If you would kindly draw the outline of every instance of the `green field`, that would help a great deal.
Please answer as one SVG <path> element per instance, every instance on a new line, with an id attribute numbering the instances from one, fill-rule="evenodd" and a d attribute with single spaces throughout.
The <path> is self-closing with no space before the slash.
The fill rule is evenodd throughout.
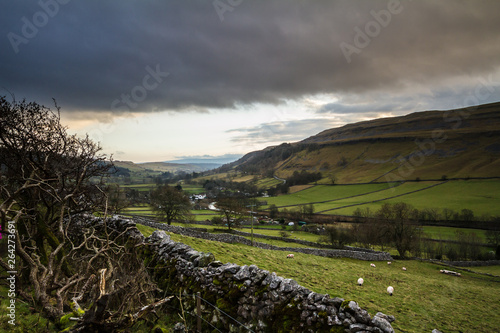
<path id="1" fill-rule="evenodd" d="M 497 275 L 495 276 L 500 276 L 500 266 L 498 265 L 494 266 L 489 266 L 475 267 L 471 267 L 470 270 L 477 272 L 488 274 Z"/>
<path id="2" fill-rule="evenodd" d="M 124 185 L 120 185 L 120 187 L 125 188 L 133 189 L 137 190 L 141 192 L 148 192 L 152 190 L 156 187 L 156 184 L 150 183 L 146 183 L 148 184 L 140 184 Z"/>
<path id="3" fill-rule="evenodd" d="M 266 198 L 268 205 L 274 204 L 279 207 L 304 204 L 330 200 L 335 200 L 376 191 L 388 189 L 389 185 L 385 183 L 381 184 L 373 184 L 351 185 L 338 185 L 334 186 L 322 185 L 314 186 L 304 190 L 291 194 L 274 197 Z M 269 206 L 263 206 L 266 208 Z"/>
<path id="4" fill-rule="evenodd" d="M 145 204 L 140 205 L 136 205 L 126 208 L 122 210 L 121 214 L 126 215 L 141 215 L 147 217 L 154 217 L 155 215 L 150 206 Z M 204 221 L 218 215 L 218 213 L 214 211 L 208 210 L 191 210 L 190 213 L 194 215 L 196 221 Z"/>
<path id="5" fill-rule="evenodd" d="M 330 209 L 346 206 L 352 206 L 353 212 L 357 207 L 351 205 L 357 205 L 369 202 L 376 201 L 398 196 L 396 200 L 397 202 L 404 201 L 406 197 L 406 193 L 424 189 L 430 186 L 440 184 L 436 182 L 409 182 L 401 185 L 386 189 L 386 190 L 355 197 L 335 201 L 331 203 L 315 204 L 315 211 L 319 212 L 324 211 L 330 214 L 337 214 L 337 209 L 333 210 Z"/>
<path id="6" fill-rule="evenodd" d="M 183 191 L 187 193 L 189 195 L 196 194 L 205 193 L 205 189 L 203 187 L 196 185 L 185 184 L 181 184 Z"/>
<path id="7" fill-rule="evenodd" d="M 295 260 L 287 260 L 285 252 L 264 250 L 239 244 L 226 244 L 172 234 L 173 240 L 185 243 L 200 251 L 213 253 L 217 260 L 244 265 L 256 264 L 260 268 L 275 272 L 280 276 L 293 279 L 301 285 L 314 291 L 357 301 L 361 307 L 367 309 L 372 316 L 378 311 L 396 316 L 396 321 L 392 324 L 397 332 L 429 332 L 436 328 L 444 332 L 497 332 L 499 328 L 500 313 L 495 305 L 500 303 L 500 278 L 470 273 L 462 271 L 462 277 L 455 277 L 438 273 L 443 267 L 433 263 L 414 261 L 396 261 L 389 265 L 378 262 L 376 268 L 370 267 L 370 262 L 350 259 L 334 259 L 301 254 L 295 254 Z M 391 298 L 385 291 L 388 285 L 392 285 L 396 291 Z M 356 280 L 362 276 L 366 282 L 362 287 L 356 286 Z M 147 235 L 151 232 L 151 228 L 139 226 Z M 498 265 L 486 270 L 498 272 Z M 401 270 L 402 265 L 408 268 L 406 272 Z"/>
<path id="8" fill-rule="evenodd" d="M 266 189 L 277 185 L 282 183 L 283 182 L 274 178 L 262 178 L 264 179 L 259 179 L 256 183 L 256 184 L 259 188 L 263 188 Z"/>
<path id="9" fill-rule="evenodd" d="M 486 235 L 485 234 L 486 230 L 463 228 L 443 227 L 439 226 L 423 226 L 424 237 L 430 238 L 438 240 L 457 240 L 457 230 L 466 233 L 473 233 L 479 237 L 483 243 L 487 243 Z"/>
<path id="10" fill-rule="evenodd" d="M 323 212 L 327 214 L 344 215 L 352 215 L 356 209 L 369 207 L 372 211 L 376 211 L 385 203 L 407 202 L 418 209 L 432 208 L 440 210 L 447 208 L 458 212 L 463 208 L 471 209 L 476 217 L 482 217 L 483 215 L 500 216 L 500 180 L 464 180 L 462 181 L 449 181 L 444 183 L 437 181 L 407 182 L 399 186 L 389 187 L 387 183 L 377 184 L 341 185 L 330 186 L 326 185 L 319 185 L 294 193 L 266 199 L 268 205 L 263 207 L 264 209 L 273 204 L 279 207 L 286 207 L 291 208 L 298 205 L 313 203 L 315 212 Z"/>
<path id="11" fill-rule="evenodd" d="M 153 183 L 147 183 L 145 184 L 138 184 L 124 185 L 120 185 L 120 187 L 125 188 L 133 189 L 137 190 L 141 192 L 148 192 L 156 188 L 157 185 Z M 203 193 L 205 192 L 204 188 L 198 185 L 185 184 L 181 184 L 183 191 L 187 193 L 188 194 L 196 194 Z M 178 184 L 169 184 L 170 186 L 174 186 Z"/>
<path id="12" fill-rule="evenodd" d="M 195 221 L 199 222 L 200 221 L 211 220 L 214 216 L 218 216 L 218 212 L 209 210 L 193 210 L 189 211 L 195 216 Z"/>
<path id="13" fill-rule="evenodd" d="M 471 180 L 467 181 L 451 181 L 441 185 L 418 192 L 409 194 L 404 196 L 379 202 L 336 210 L 331 212 L 341 215 L 352 215 L 355 209 L 369 207 L 372 211 L 376 210 L 385 202 L 393 203 L 400 202 L 406 202 L 418 209 L 433 208 L 440 210 L 446 208 L 451 209 L 457 212 L 464 208 L 471 209 L 476 217 L 480 217 L 484 215 L 496 216 L 500 216 L 500 186 L 500 180 Z M 408 182 L 399 187 L 407 186 Z"/>
<path id="14" fill-rule="evenodd" d="M 318 242 L 319 236 L 311 233 L 300 231 L 293 231 L 287 230 L 290 236 L 290 238 L 295 239 L 303 240 L 313 242 Z M 279 229 L 254 229 L 254 234 L 259 234 L 263 235 L 270 236 L 280 237 L 280 232 L 283 230 Z M 252 229 L 246 228 L 242 229 L 240 229 L 244 232 L 250 233 Z"/>

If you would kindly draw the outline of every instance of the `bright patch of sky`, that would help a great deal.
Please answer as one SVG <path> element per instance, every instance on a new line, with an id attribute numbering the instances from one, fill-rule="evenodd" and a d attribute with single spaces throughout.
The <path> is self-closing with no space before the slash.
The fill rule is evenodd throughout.
<path id="1" fill-rule="evenodd" d="M 209 110 L 205 112 L 178 112 L 132 113 L 104 121 L 85 119 L 72 119 L 63 113 L 63 122 L 68 126 L 71 133 L 88 133 L 93 140 L 100 142 L 104 152 L 113 155 L 116 160 L 132 160 L 136 162 L 161 161 L 172 160 L 184 156 L 210 155 L 219 156 L 227 153 L 242 154 L 276 144 L 298 141 L 325 129 L 346 123 L 337 115 L 325 117 L 316 113 L 316 109 L 329 101 L 336 101 L 335 97 L 322 95 L 305 97 L 302 101 L 285 101 L 280 105 L 264 104 L 237 107 L 238 109 Z"/>

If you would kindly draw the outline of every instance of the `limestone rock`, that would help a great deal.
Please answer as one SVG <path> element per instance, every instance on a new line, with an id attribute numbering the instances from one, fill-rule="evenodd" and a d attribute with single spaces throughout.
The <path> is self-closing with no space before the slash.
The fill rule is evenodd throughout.
<path id="1" fill-rule="evenodd" d="M 394 333 L 394 331 L 390 323 L 385 319 L 379 316 L 374 316 L 374 317 L 371 321 L 372 326 L 374 326 L 380 329 L 382 332 L 387 333 Z"/>
<path id="2" fill-rule="evenodd" d="M 235 279 L 239 281 L 249 279 L 251 275 L 250 272 L 249 266 L 245 265 L 241 267 L 241 268 L 234 276 Z"/>
<path id="3" fill-rule="evenodd" d="M 376 317 L 380 317 L 385 319 L 389 322 L 391 323 L 395 321 L 395 317 L 391 315 L 387 315 L 381 312 L 377 312 L 375 315 Z"/>

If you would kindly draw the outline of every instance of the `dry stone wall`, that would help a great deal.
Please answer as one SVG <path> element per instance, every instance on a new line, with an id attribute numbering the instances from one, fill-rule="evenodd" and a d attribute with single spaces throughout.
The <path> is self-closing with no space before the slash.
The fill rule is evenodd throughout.
<path id="1" fill-rule="evenodd" d="M 326 257 L 339 258 L 350 258 L 369 261 L 389 261 L 393 260 L 389 253 L 369 250 L 363 251 L 355 248 L 351 249 L 326 249 L 308 248 L 286 247 L 279 247 L 264 243 L 254 242 L 253 246 L 264 249 L 309 254 Z M 193 229 L 186 228 L 159 223 L 143 218 L 134 218 L 134 222 L 158 229 L 187 236 L 234 244 L 235 243 L 240 243 L 246 245 L 252 246 L 252 242 L 246 238 L 241 236 L 226 233 L 216 234 L 212 234 L 204 232 L 200 232 Z M 310 245 L 311 242 L 305 242 Z"/>
<path id="2" fill-rule="evenodd" d="M 298 239 L 292 238 L 285 238 L 276 236 L 272 236 L 259 234 L 255 234 L 254 237 L 256 238 L 260 238 L 274 240 L 278 240 L 287 242 L 291 243 L 295 243 L 308 246 L 329 249 L 337 249 L 330 245 L 317 243 Z M 375 253 L 388 253 L 386 252 L 382 252 L 369 249 L 349 246 L 344 246 L 344 250 L 345 249 L 353 251 L 357 251 Z M 230 233 L 247 237 L 251 235 L 250 233 L 236 230 L 232 229 Z"/>
<path id="3" fill-rule="evenodd" d="M 389 333 L 394 332 L 391 323 L 394 317 L 379 313 L 372 317 L 354 301 L 340 298 L 331 298 L 327 295 L 315 293 L 301 286 L 295 280 L 282 278 L 275 273 L 260 269 L 256 265 L 242 266 L 230 263 L 223 264 L 215 259 L 211 253 L 201 253 L 184 244 L 175 242 L 163 231 L 156 230 L 146 241 L 149 245 L 145 258 L 161 288 L 167 293 L 182 295 L 181 301 L 185 310 L 190 313 L 195 312 L 195 299 L 192 295 L 199 294 L 204 301 L 202 308 L 202 316 L 205 321 L 202 331 L 212 331 L 215 327 L 219 330 L 227 332 L 363 332 Z"/>

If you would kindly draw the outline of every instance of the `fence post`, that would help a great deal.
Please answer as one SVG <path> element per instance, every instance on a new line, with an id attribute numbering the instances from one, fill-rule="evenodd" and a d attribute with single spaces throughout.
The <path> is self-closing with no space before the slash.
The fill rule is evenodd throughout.
<path id="1" fill-rule="evenodd" d="M 202 333 L 201 328 L 201 296 L 200 292 L 197 292 L 196 297 L 197 295 L 197 328 L 198 332 Z"/>

